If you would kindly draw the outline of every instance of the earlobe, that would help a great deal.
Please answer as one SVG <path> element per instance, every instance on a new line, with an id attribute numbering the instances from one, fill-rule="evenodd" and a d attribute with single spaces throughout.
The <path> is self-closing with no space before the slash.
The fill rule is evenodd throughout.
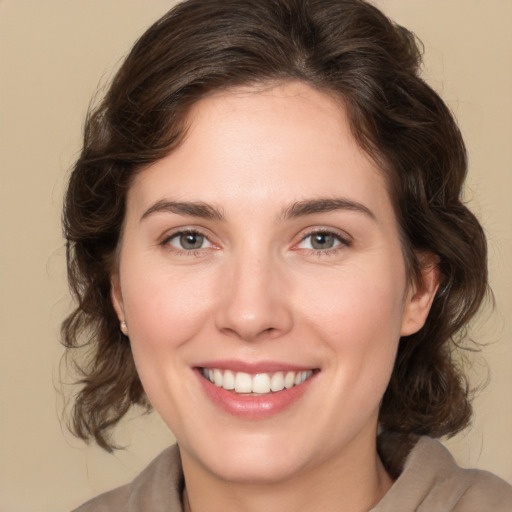
<path id="1" fill-rule="evenodd" d="M 421 267 L 419 279 L 411 286 L 407 296 L 402 319 L 401 332 L 401 336 L 407 336 L 418 332 L 424 325 L 428 315 L 440 282 L 439 259 L 437 255 L 430 253 L 423 253 L 418 257 Z"/>

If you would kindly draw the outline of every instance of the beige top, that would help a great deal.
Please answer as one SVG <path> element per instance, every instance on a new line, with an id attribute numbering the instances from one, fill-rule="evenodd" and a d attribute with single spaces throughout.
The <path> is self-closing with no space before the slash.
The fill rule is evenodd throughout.
<path id="1" fill-rule="evenodd" d="M 421 437 L 407 457 L 403 470 L 389 491 L 370 512 L 512 512 L 512 487 L 499 478 L 485 471 L 458 468 L 453 458 L 444 446 L 437 441 L 427 437 Z M 165 450 L 131 483 L 96 497 L 75 510 L 76 512 L 182 512 L 181 496 L 183 487 L 183 477 L 178 447 L 175 445 Z"/>

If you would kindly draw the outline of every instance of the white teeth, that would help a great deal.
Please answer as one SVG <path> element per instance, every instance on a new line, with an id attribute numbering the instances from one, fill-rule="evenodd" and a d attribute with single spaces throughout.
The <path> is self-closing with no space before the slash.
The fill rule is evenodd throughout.
<path id="1" fill-rule="evenodd" d="M 283 390 L 285 386 L 284 376 L 282 372 L 278 372 L 274 374 L 270 380 L 270 385 L 271 391 L 275 392 Z"/>
<path id="2" fill-rule="evenodd" d="M 285 377 L 284 384 L 285 382 L 285 387 L 288 389 L 292 388 L 294 386 L 295 376 L 295 372 L 288 372 Z"/>
<path id="3" fill-rule="evenodd" d="M 261 374 L 257 374 L 253 377 L 252 382 L 252 392 L 255 393 L 265 394 L 270 392 L 271 388 L 270 377 L 268 374 L 263 373 Z"/>
<path id="4" fill-rule="evenodd" d="M 238 393 L 252 393 L 252 379 L 250 375 L 246 373 L 242 372 L 237 372 L 235 378 L 235 391 Z"/>
<path id="5" fill-rule="evenodd" d="M 235 389 L 235 376 L 233 372 L 227 369 L 224 373 L 223 378 L 222 387 L 227 390 L 231 390 Z"/>
<path id="6" fill-rule="evenodd" d="M 272 374 L 266 373 L 260 373 L 253 375 L 243 372 L 234 372 L 230 370 L 212 369 L 203 368 L 202 373 L 204 377 L 218 387 L 244 394 L 250 393 L 263 394 L 267 394 L 271 392 L 278 392 L 284 389 L 289 389 L 302 383 L 313 375 L 313 370 L 297 372 L 293 371 L 283 372 L 277 372 Z"/>
<path id="7" fill-rule="evenodd" d="M 223 381 L 223 377 L 222 372 L 218 369 L 214 369 L 214 382 L 216 386 L 221 387 L 222 387 Z"/>

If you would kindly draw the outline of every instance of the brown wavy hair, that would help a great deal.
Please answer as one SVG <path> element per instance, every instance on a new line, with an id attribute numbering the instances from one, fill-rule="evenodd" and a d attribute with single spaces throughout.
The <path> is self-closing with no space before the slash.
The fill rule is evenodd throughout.
<path id="1" fill-rule="evenodd" d="M 373 6 L 361 0 L 188 0 L 174 7 L 143 34 L 125 60 L 101 103 L 91 110 L 86 121 L 83 149 L 71 173 L 65 201 L 63 220 L 67 249 L 68 278 L 77 306 L 62 325 L 63 344 L 72 352 L 82 347 L 74 359 L 80 375 L 72 416 L 72 431 L 82 439 L 94 438 L 106 450 L 114 449 L 110 431 L 134 404 L 151 409 L 135 368 L 128 338 L 122 334 L 110 298 L 110 277 L 116 266 L 116 253 L 124 219 L 126 193 L 135 174 L 173 150 L 183 138 L 190 106 L 212 91 L 234 87 L 299 80 L 344 102 L 353 134 L 361 147 L 377 162 L 386 177 L 400 229 L 408 276 L 413 279 L 420 274 L 417 252 L 428 251 L 438 256 L 441 282 L 425 326 L 415 334 L 401 339 L 391 380 L 383 398 L 380 413 L 381 429 L 407 436 L 428 435 L 435 437 L 454 434 L 466 426 L 471 415 L 467 381 L 452 358 L 467 325 L 478 309 L 487 291 L 486 241 L 480 224 L 460 199 L 468 165 L 464 144 L 456 122 L 444 102 L 420 77 L 421 46 L 411 32 L 393 23 Z"/>

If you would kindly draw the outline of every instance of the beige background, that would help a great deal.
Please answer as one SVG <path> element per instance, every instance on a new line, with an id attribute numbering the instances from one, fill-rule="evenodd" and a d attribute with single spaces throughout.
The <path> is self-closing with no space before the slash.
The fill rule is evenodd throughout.
<path id="1" fill-rule="evenodd" d="M 67 171 L 78 151 L 82 123 L 88 102 L 99 82 L 106 82 L 136 36 L 174 2 L 161 0 L 0 0 L 0 265 L 0 512 L 56 512 L 68 510 L 91 496 L 132 478 L 172 438 L 156 415 L 125 421 L 117 437 L 130 448 L 113 456 L 73 439 L 59 422 L 63 405 L 59 360 L 62 352 L 58 342 L 59 323 L 69 307 L 65 279 L 64 252 L 59 223 L 62 191 Z M 459 120 L 468 145 L 471 163 L 467 197 L 489 233 L 491 276 L 497 303 L 495 312 L 478 323 L 477 338 L 490 344 L 484 350 L 492 380 L 476 401 L 476 417 L 472 429 L 448 443 L 461 463 L 491 470 L 512 483 L 512 209 L 512 135 L 511 0 L 381 0 L 377 3 L 398 21 L 417 32 L 426 45 L 426 77 L 451 106 Z M 480 378 L 486 373 L 480 358 L 475 371 Z"/>

